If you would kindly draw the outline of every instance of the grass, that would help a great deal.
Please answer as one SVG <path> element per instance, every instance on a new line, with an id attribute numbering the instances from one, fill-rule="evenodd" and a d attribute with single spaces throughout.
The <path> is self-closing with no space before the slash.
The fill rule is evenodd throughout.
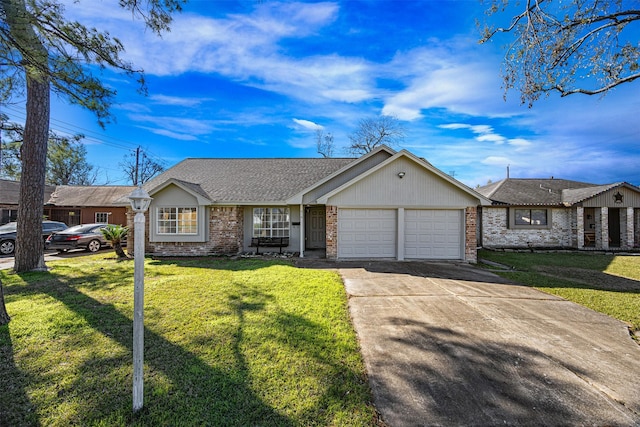
<path id="1" fill-rule="evenodd" d="M 355 334 L 349 319 L 344 289 L 336 272 L 297 269 L 284 262 L 256 260 L 146 260 L 145 291 L 145 341 L 144 408 L 136 414 L 132 414 L 132 349 L 133 263 L 106 259 L 104 254 L 48 263 L 50 272 L 15 275 L 7 271 L 0 272 L 11 323 L 0 328 L 0 425 L 95 426 L 181 426 L 200 425 L 223 426 L 374 426 L 376 417 Z"/>
<path id="2" fill-rule="evenodd" d="M 497 273 L 503 276 L 577 303 L 620 320 L 628 324 L 633 331 L 640 331 L 640 256 L 610 255 L 583 253 L 540 253 L 518 252 L 497 252 L 484 250 L 479 253 L 480 258 L 500 263 L 512 267 L 516 271 Z"/>

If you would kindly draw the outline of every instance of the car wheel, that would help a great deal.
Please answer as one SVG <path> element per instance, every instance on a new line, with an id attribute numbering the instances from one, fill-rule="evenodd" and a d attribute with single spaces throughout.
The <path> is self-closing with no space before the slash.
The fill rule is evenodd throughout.
<path id="1" fill-rule="evenodd" d="M 0 243 L 0 253 L 4 255 L 9 255 L 14 253 L 15 247 L 15 242 L 12 240 L 5 240 Z"/>
<path id="2" fill-rule="evenodd" d="M 101 248 L 101 244 L 99 240 L 95 239 L 89 242 L 87 246 L 87 250 L 91 252 L 96 252 Z"/>

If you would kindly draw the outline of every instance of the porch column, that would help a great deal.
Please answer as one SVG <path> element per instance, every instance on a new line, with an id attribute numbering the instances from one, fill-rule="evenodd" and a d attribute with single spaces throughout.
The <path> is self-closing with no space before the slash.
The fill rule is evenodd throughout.
<path id="1" fill-rule="evenodd" d="M 577 249 L 584 249 L 584 207 L 578 205 L 577 210 L 577 219 L 576 217 L 577 225 Z"/>
<path id="2" fill-rule="evenodd" d="M 299 253 L 300 253 L 299 257 L 302 258 L 304 257 L 305 241 L 305 209 L 303 204 L 301 204 L 300 207 L 300 248 Z"/>
<path id="3" fill-rule="evenodd" d="M 634 241 L 635 231 L 634 224 L 635 226 L 634 219 L 634 207 L 627 207 L 626 218 L 627 216 L 626 223 L 626 240 L 623 244 L 626 249 L 632 249 L 634 246 Z"/>
<path id="4" fill-rule="evenodd" d="M 609 249 L 609 238 L 608 215 L 608 207 L 601 207 L 601 211 L 600 220 L 601 225 L 600 229 L 601 233 L 600 234 L 601 248 L 605 250 Z"/>

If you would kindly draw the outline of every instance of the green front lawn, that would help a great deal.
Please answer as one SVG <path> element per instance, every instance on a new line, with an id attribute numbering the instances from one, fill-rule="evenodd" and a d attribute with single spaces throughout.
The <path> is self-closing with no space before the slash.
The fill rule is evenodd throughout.
<path id="1" fill-rule="evenodd" d="M 485 259 L 513 267 L 515 271 L 498 273 L 503 276 L 580 304 L 628 323 L 633 331 L 640 331 L 640 256 L 610 255 L 583 253 L 561 253 L 497 252 L 484 250 L 479 252 L 479 258 Z"/>
<path id="2" fill-rule="evenodd" d="M 295 268 L 284 262 L 255 260 L 146 260 L 145 303 L 145 374 L 144 409 L 132 415 L 132 350 L 133 262 L 116 262 L 102 254 L 49 263 L 50 272 L 16 275 L 6 271 L 0 272 L 11 322 L 0 329 L 0 425 L 95 426 L 148 425 L 153 426 L 180 426 L 199 425 L 222 426 L 374 426 L 376 417 L 356 337 L 349 319 L 344 288 L 337 273 Z"/>

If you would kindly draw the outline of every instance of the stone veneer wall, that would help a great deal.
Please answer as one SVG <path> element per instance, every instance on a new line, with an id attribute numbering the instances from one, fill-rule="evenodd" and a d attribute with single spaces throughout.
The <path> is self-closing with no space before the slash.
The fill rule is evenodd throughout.
<path id="1" fill-rule="evenodd" d="M 209 210 L 209 239 L 205 242 L 156 242 L 148 243 L 151 248 L 150 253 L 159 256 L 192 256 L 215 255 L 230 255 L 239 253 L 243 250 L 244 208 L 240 206 L 231 206 L 229 207 L 211 207 Z"/>
<path id="2" fill-rule="evenodd" d="M 476 232 L 477 228 L 477 207 L 467 207 L 465 210 L 465 261 L 472 263 L 477 263 L 477 236 Z"/>
<path id="3" fill-rule="evenodd" d="M 337 259 L 337 237 L 338 215 L 338 208 L 335 206 L 326 206 L 326 259 Z"/>
<path id="4" fill-rule="evenodd" d="M 576 220 L 572 214 L 571 209 L 551 209 L 552 224 L 551 228 L 539 229 L 518 229 L 508 228 L 508 208 L 483 206 L 481 219 L 483 234 L 482 240 L 483 246 L 490 248 L 517 248 L 540 247 L 572 247 L 572 223 L 575 224 Z"/>

